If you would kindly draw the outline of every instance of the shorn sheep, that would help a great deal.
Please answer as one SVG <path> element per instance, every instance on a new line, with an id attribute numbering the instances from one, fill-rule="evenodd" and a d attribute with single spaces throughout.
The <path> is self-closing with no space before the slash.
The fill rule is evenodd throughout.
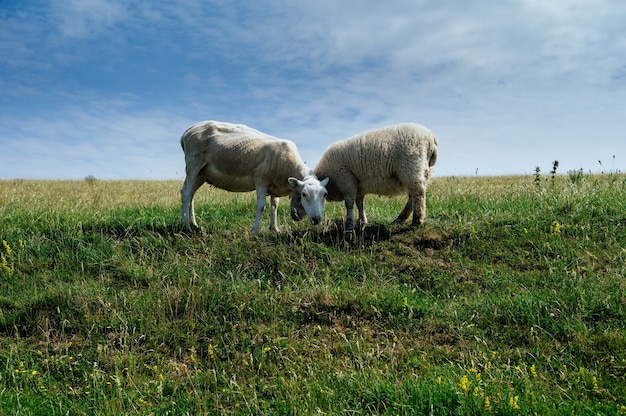
<path id="1" fill-rule="evenodd" d="M 247 126 L 214 121 L 205 121 L 196 124 L 187 129 L 181 137 L 181 145 L 184 151 L 186 167 L 186 177 L 181 190 L 182 210 L 181 223 L 189 230 L 197 227 L 194 211 L 194 194 L 202 184 L 208 183 L 218 188 L 235 192 L 243 192 L 256 190 L 256 218 L 251 231 L 255 233 L 258 231 L 267 196 L 271 198 L 270 230 L 279 231 L 276 223 L 277 205 L 280 197 L 288 195 L 301 201 L 304 210 L 315 225 L 323 219 L 323 205 L 327 193 L 325 186 L 329 179 L 319 181 L 312 171 L 305 165 L 292 141 L 275 138 Z"/>
<path id="2" fill-rule="evenodd" d="M 395 221 L 404 223 L 412 213 L 412 226 L 420 225 L 423 221 L 426 213 L 425 197 L 427 185 L 437 158 L 438 137 L 428 129 L 418 124 L 406 123 L 386 127 L 366 132 L 332 144 L 327 150 L 314 170 L 317 177 L 331 179 L 326 188 L 328 192 L 327 201 L 345 201 L 346 213 L 345 231 L 354 230 L 353 214 L 355 201 L 359 212 L 359 220 L 364 224 L 367 220 L 364 210 L 364 195 L 373 194 L 390 196 L 408 192 L 408 202 Z M 297 201 L 292 200 L 292 218 L 296 220 L 302 217 L 303 208 L 297 205 Z"/>

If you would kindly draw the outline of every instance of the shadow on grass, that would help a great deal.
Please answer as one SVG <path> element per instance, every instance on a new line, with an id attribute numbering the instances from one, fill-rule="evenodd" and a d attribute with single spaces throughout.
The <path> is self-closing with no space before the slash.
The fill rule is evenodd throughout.
<path id="1" fill-rule="evenodd" d="M 80 301 L 74 296 L 69 295 L 63 289 L 63 285 L 57 285 L 27 299 L 12 301 L 8 299 L 2 299 L 0 303 L 3 313 L 0 322 L 0 335 L 16 335 L 30 337 L 43 332 L 49 334 L 52 330 L 66 334 L 71 334 L 80 330 L 84 320 L 84 312 Z"/>
<path id="2" fill-rule="evenodd" d="M 289 245 L 300 244 L 305 241 L 343 250 L 350 250 L 368 248 L 380 243 L 395 242 L 410 246 L 420 251 L 433 250 L 439 251 L 451 247 L 455 241 L 466 241 L 470 236 L 431 228 L 423 225 L 416 227 L 404 224 L 391 224 L 371 223 L 359 226 L 350 231 L 346 231 L 343 220 L 338 219 L 331 223 L 321 226 L 316 226 L 288 231 L 282 231 L 276 235 L 279 241 Z M 199 228 L 189 230 L 176 222 L 136 221 L 132 222 L 110 222 L 88 223 L 82 225 L 82 230 L 86 234 L 107 236 L 117 240 L 125 240 L 148 234 L 162 238 L 180 237 L 205 239 L 216 233 L 220 234 L 220 230 L 205 224 Z M 257 236 L 263 238 L 274 234 L 265 230 Z"/>
<path id="3" fill-rule="evenodd" d="M 199 235 L 201 231 L 193 232 L 187 232 L 183 227 L 178 224 L 164 224 L 142 223 L 130 223 L 118 222 L 116 223 L 89 223 L 83 224 L 82 229 L 83 233 L 88 234 L 97 234 L 112 237 L 117 240 L 123 240 L 133 238 L 146 232 L 164 237 L 174 236 L 179 234 L 186 235 Z"/>
<path id="4" fill-rule="evenodd" d="M 465 236 L 444 232 L 407 225 L 372 223 L 359 227 L 351 231 L 345 231 L 343 220 L 338 220 L 322 228 L 313 228 L 305 230 L 298 230 L 286 233 L 282 237 L 284 241 L 296 244 L 306 240 L 331 247 L 343 249 L 360 249 L 370 247 L 378 243 L 391 242 L 397 242 L 414 247 L 419 250 L 443 250 L 453 245 L 454 241 L 468 239 Z"/>

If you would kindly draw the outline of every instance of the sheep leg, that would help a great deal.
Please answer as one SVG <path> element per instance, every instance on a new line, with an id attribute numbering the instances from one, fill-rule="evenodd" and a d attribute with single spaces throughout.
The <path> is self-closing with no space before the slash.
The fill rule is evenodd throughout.
<path id="1" fill-rule="evenodd" d="M 194 197 L 195 193 L 204 182 L 198 175 L 191 175 L 187 174 L 183 185 L 181 189 L 181 200 L 182 204 L 181 223 L 186 229 L 190 231 L 194 228 L 198 228 L 198 226 L 195 218 L 194 205 Z"/>
<path id="2" fill-rule="evenodd" d="M 359 213 L 359 221 L 362 225 L 367 223 L 367 218 L 364 209 L 364 195 L 362 195 L 357 197 L 356 201 L 356 205 Z"/>
<path id="3" fill-rule="evenodd" d="M 411 200 L 413 207 L 413 211 L 412 226 L 417 226 L 423 223 L 425 218 L 426 210 L 426 188 L 424 185 L 420 185 L 417 190 L 411 193 Z"/>
<path id="4" fill-rule="evenodd" d="M 404 223 L 409 217 L 412 214 L 413 210 L 413 201 L 412 203 L 413 198 L 409 195 L 406 205 L 398 216 L 394 221 L 394 223 Z"/>
<path id="5" fill-rule="evenodd" d="M 251 230 L 252 233 L 257 233 L 260 225 L 262 214 L 264 210 L 266 203 L 267 189 L 262 186 L 258 186 L 256 189 L 257 204 L 256 205 L 256 216 L 254 224 Z"/>
<path id="6" fill-rule="evenodd" d="M 277 225 L 277 208 L 279 200 L 279 198 L 274 196 L 270 197 L 271 204 L 270 225 L 270 227 L 269 227 L 271 231 L 279 232 L 280 231 Z"/>
<path id="7" fill-rule="evenodd" d="M 350 198 L 346 198 L 345 201 L 346 215 L 345 230 L 346 232 L 351 231 L 354 229 L 354 218 L 353 220 L 354 212 L 354 199 Z"/>

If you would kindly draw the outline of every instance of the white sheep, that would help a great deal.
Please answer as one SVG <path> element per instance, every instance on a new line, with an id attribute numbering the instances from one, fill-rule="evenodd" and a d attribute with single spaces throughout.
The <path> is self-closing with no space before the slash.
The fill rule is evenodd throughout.
<path id="1" fill-rule="evenodd" d="M 205 121 L 196 124 L 187 129 L 181 137 L 181 145 L 185 155 L 186 177 L 181 190 L 182 208 L 181 224 L 189 230 L 193 227 L 198 227 L 195 219 L 193 198 L 196 191 L 205 182 L 222 189 L 235 192 L 243 192 L 256 190 L 256 218 L 251 231 L 256 234 L 259 227 L 262 213 L 265 207 L 267 194 L 271 199 L 270 230 L 279 231 L 276 222 L 277 206 L 279 198 L 290 194 L 302 202 L 306 214 L 310 216 L 314 224 L 318 224 L 323 218 L 323 207 L 328 179 L 320 182 L 311 170 L 305 165 L 292 141 L 275 138 L 247 126 L 214 121 Z"/>
<path id="2" fill-rule="evenodd" d="M 331 201 L 345 201 L 346 213 L 345 231 L 354 230 L 353 214 L 355 201 L 359 212 L 359 220 L 363 223 L 368 222 L 363 207 L 365 194 L 374 194 L 390 196 L 408 192 L 408 202 L 395 221 L 404 223 L 413 212 L 412 225 L 416 226 L 423 222 L 426 211 L 425 198 L 427 185 L 437 158 L 438 137 L 428 129 L 418 124 L 405 123 L 386 127 L 366 132 L 335 143 L 328 148 L 315 168 L 314 173 L 320 178 L 329 178 L 330 182 L 326 186 L 328 192 L 327 199 Z M 295 212 L 302 212 L 302 208 L 293 205 L 298 203 L 292 200 L 292 218 L 297 219 Z"/>

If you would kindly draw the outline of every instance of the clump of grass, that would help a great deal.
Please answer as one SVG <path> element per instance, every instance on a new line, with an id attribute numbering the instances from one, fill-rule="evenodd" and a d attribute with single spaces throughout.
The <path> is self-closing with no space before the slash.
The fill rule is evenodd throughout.
<path id="1" fill-rule="evenodd" d="M 97 178 L 93 175 L 89 175 L 85 177 L 85 181 L 89 184 L 95 184 L 93 183 L 97 182 Z"/>
<path id="2" fill-rule="evenodd" d="M 285 414 L 289 413 L 370 414 L 618 414 L 626 412 L 626 290 L 625 176 L 619 174 L 587 176 L 579 184 L 553 173 L 549 186 L 530 177 L 435 178 L 428 189 L 428 219 L 419 229 L 391 223 L 405 203 L 404 198 L 368 198 L 370 224 L 346 245 L 339 236 L 344 213 L 342 204 L 327 204 L 325 222 L 318 227 L 290 221 L 287 203 L 278 208 L 283 233 L 248 234 L 254 215 L 254 196 L 201 188 L 196 197 L 196 211 L 202 230 L 195 235 L 181 232 L 178 182 L 70 181 L 66 182 L 0 181 L 0 253 L 11 273 L 0 265 L 0 401 L 6 413 L 82 414 Z"/>
<path id="3" fill-rule="evenodd" d="M 582 182 L 584 174 L 583 173 L 583 169 L 581 168 L 578 170 L 572 170 L 568 171 L 568 178 L 570 182 L 571 183 L 575 185 L 580 185 Z"/>

